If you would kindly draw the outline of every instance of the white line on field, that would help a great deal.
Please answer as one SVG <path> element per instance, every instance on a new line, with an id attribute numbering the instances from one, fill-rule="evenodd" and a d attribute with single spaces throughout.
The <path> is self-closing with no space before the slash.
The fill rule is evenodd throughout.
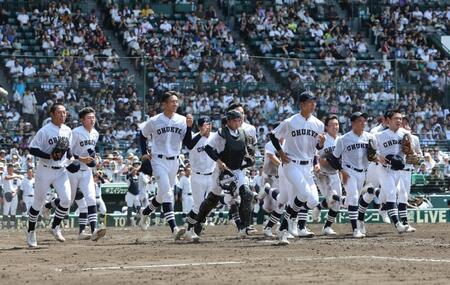
<path id="1" fill-rule="evenodd" d="M 303 258 L 295 258 L 292 260 L 299 261 L 304 261 L 327 260 L 360 259 L 375 259 L 395 261 L 421 262 L 425 262 L 446 263 L 450 263 L 450 259 L 439 259 L 417 258 L 395 257 L 381 256 L 338 256 L 334 257 L 315 257 L 307 258 L 309 257 Z"/>
<path id="2" fill-rule="evenodd" d="M 234 261 L 230 261 L 228 262 L 208 262 L 190 263 L 168 264 L 159 264 L 147 265 L 125 266 L 119 266 L 103 267 L 99 267 L 83 268 L 82 271 L 91 271 L 112 270 L 125 270 L 136 269 L 155 268 L 159 268 L 180 267 L 200 266 L 213 265 L 226 265 L 243 264 L 246 262 Z"/>

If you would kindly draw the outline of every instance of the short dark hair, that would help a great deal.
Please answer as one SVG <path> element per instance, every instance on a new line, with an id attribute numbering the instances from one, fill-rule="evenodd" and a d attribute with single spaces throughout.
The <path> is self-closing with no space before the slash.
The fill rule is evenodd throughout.
<path id="1" fill-rule="evenodd" d="M 57 102 L 55 103 L 50 107 L 49 112 L 50 113 L 51 113 L 55 112 L 58 106 L 61 106 L 65 108 L 64 104 L 60 103 L 61 102 Z"/>
<path id="2" fill-rule="evenodd" d="M 243 105 L 239 102 L 238 102 L 234 101 L 236 102 L 231 102 L 227 108 L 226 110 L 227 112 L 235 109 L 239 107 L 242 107 L 243 109 Z"/>
<path id="3" fill-rule="evenodd" d="M 177 96 L 178 98 L 178 92 L 174 91 L 168 91 L 164 93 L 161 98 L 161 103 L 167 102 L 170 97 L 173 96 Z"/>
<path id="4" fill-rule="evenodd" d="M 400 110 L 396 109 L 392 109 L 388 110 L 385 114 L 385 118 L 389 118 L 389 119 L 393 117 L 393 115 L 397 113 L 402 114 L 402 112 Z"/>
<path id="5" fill-rule="evenodd" d="M 326 117 L 324 122 L 325 126 L 328 126 L 329 121 L 333 120 L 337 120 L 339 123 L 339 120 L 337 116 L 338 115 L 332 114 Z"/>
<path id="6" fill-rule="evenodd" d="M 86 107 L 82 109 L 81 109 L 78 114 L 80 119 L 83 119 L 86 115 L 90 113 L 94 113 L 95 115 L 95 110 L 91 107 Z"/>

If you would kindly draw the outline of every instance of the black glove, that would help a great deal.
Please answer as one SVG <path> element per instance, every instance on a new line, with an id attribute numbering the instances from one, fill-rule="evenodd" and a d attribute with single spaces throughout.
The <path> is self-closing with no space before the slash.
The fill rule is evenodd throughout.
<path id="1" fill-rule="evenodd" d="M 88 149 L 88 153 L 90 157 L 91 157 L 95 159 L 90 163 L 86 165 L 89 167 L 94 167 L 96 166 L 96 162 L 95 157 L 96 159 L 96 154 L 95 150 L 91 149 Z"/>
<path id="2" fill-rule="evenodd" d="M 334 153 L 329 152 L 327 153 L 326 154 L 325 159 L 326 159 L 329 165 L 333 168 L 337 170 L 341 170 L 342 169 L 341 160 L 340 158 L 336 158 L 333 154 Z"/>
<path id="3" fill-rule="evenodd" d="M 377 151 L 376 146 L 373 140 L 371 139 L 370 138 L 368 142 L 367 153 L 367 157 L 368 161 L 375 161 L 377 158 Z"/>
<path id="4" fill-rule="evenodd" d="M 75 173 L 79 171 L 80 169 L 80 162 L 77 160 L 75 160 L 65 168 L 71 173 Z"/>
<path id="5" fill-rule="evenodd" d="M 394 155 L 390 154 L 392 155 L 387 155 L 385 158 L 391 166 L 391 169 L 394 170 L 400 170 L 404 169 L 405 165 L 404 160 L 401 156 L 397 155 Z"/>
<path id="6" fill-rule="evenodd" d="M 66 137 L 60 137 L 52 151 L 51 155 L 52 159 L 56 161 L 61 160 L 69 148 L 70 147 L 70 143 L 68 138 Z"/>
<path id="7" fill-rule="evenodd" d="M 13 196 L 11 192 L 5 192 L 4 195 L 4 197 L 7 202 L 11 202 L 13 198 Z"/>
<path id="8" fill-rule="evenodd" d="M 152 176 L 152 168 L 151 161 L 148 159 L 146 159 L 142 161 L 139 171 L 150 176 Z"/>
<path id="9" fill-rule="evenodd" d="M 224 190 L 225 193 L 233 195 L 237 187 L 234 174 L 229 169 L 225 168 L 226 169 L 223 169 L 219 175 L 219 179 L 218 177 L 220 187 Z"/>

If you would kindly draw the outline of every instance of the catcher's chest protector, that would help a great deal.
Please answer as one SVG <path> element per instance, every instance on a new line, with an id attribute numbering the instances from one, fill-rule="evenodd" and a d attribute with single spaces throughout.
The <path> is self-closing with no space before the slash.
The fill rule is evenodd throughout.
<path id="1" fill-rule="evenodd" d="M 221 129 L 220 134 L 226 141 L 224 150 L 220 154 L 220 158 L 229 168 L 233 169 L 238 169 L 241 167 L 244 157 L 246 153 L 246 148 L 245 135 L 243 129 L 238 129 L 238 133 L 239 133 L 238 137 L 234 137 L 230 132 L 228 128 L 224 127 L 226 128 Z"/>

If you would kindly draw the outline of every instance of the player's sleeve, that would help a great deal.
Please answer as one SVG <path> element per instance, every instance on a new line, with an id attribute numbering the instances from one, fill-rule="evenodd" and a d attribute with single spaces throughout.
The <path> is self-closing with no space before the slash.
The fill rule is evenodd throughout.
<path id="1" fill-rule="evenodd" d="M 278 140 L 286 137 L 288 132 L 288 122 L 285 120 L 281 122 L 278 127 L 273 130 L 272 133 L 277 140 L 278 138 Z"/>
<path id="2" fill-rule="evenodd" d="M 211 135 L 210 136 L 206 142 L 205 147 L 205 151 L 208 155 L 209 157 L 215 161 L 217 161 L 220 157 L 219 158 L 219 153 L 223 151 L 225 146 L 225 139 L 219 135 L 219 132 L 216 133 Z"/>
<path id="3" fill-rule="evenodd" d="M 201 136 L 199 132 L 195 137 L 192 137 L 192 129 L 191 127 L 187 127 L 187 130 L 185 135 L 183 139 L 183 144 L 190 150 L 192 150 L 201 138 Z"/>
<path id="4" fill-rule="evenodd" d="M 141 134 L 146 138 L 150 138 L 150 137 L 153 132 L 153 125 L 151 120 L 146 120 L 148 121 L 141 123 L 139 126 L 140 131 L 141 129 Z"/>
<path id="5" fill-rule="evenodd" d="M 44 142 L 43 133 L 42 131 L 38 131 L 35 136 L 32 140 L 30 144 L 30 148 L 29 151 L 31 155 L 42 158 L 46 159 L 50 159 L 50 154 L 43 152 L 40 148 L 41 144 L 42 145 L 47 142 Z"/>
<path id="6" fill-rule="evenodd" d="M 341 157 L 344 149 L 343 146 L 343 142 L 342 137 L 338 137 L 335 142 L 335 147 L 333 151 L 333 156 L 337 158 Z"/>

